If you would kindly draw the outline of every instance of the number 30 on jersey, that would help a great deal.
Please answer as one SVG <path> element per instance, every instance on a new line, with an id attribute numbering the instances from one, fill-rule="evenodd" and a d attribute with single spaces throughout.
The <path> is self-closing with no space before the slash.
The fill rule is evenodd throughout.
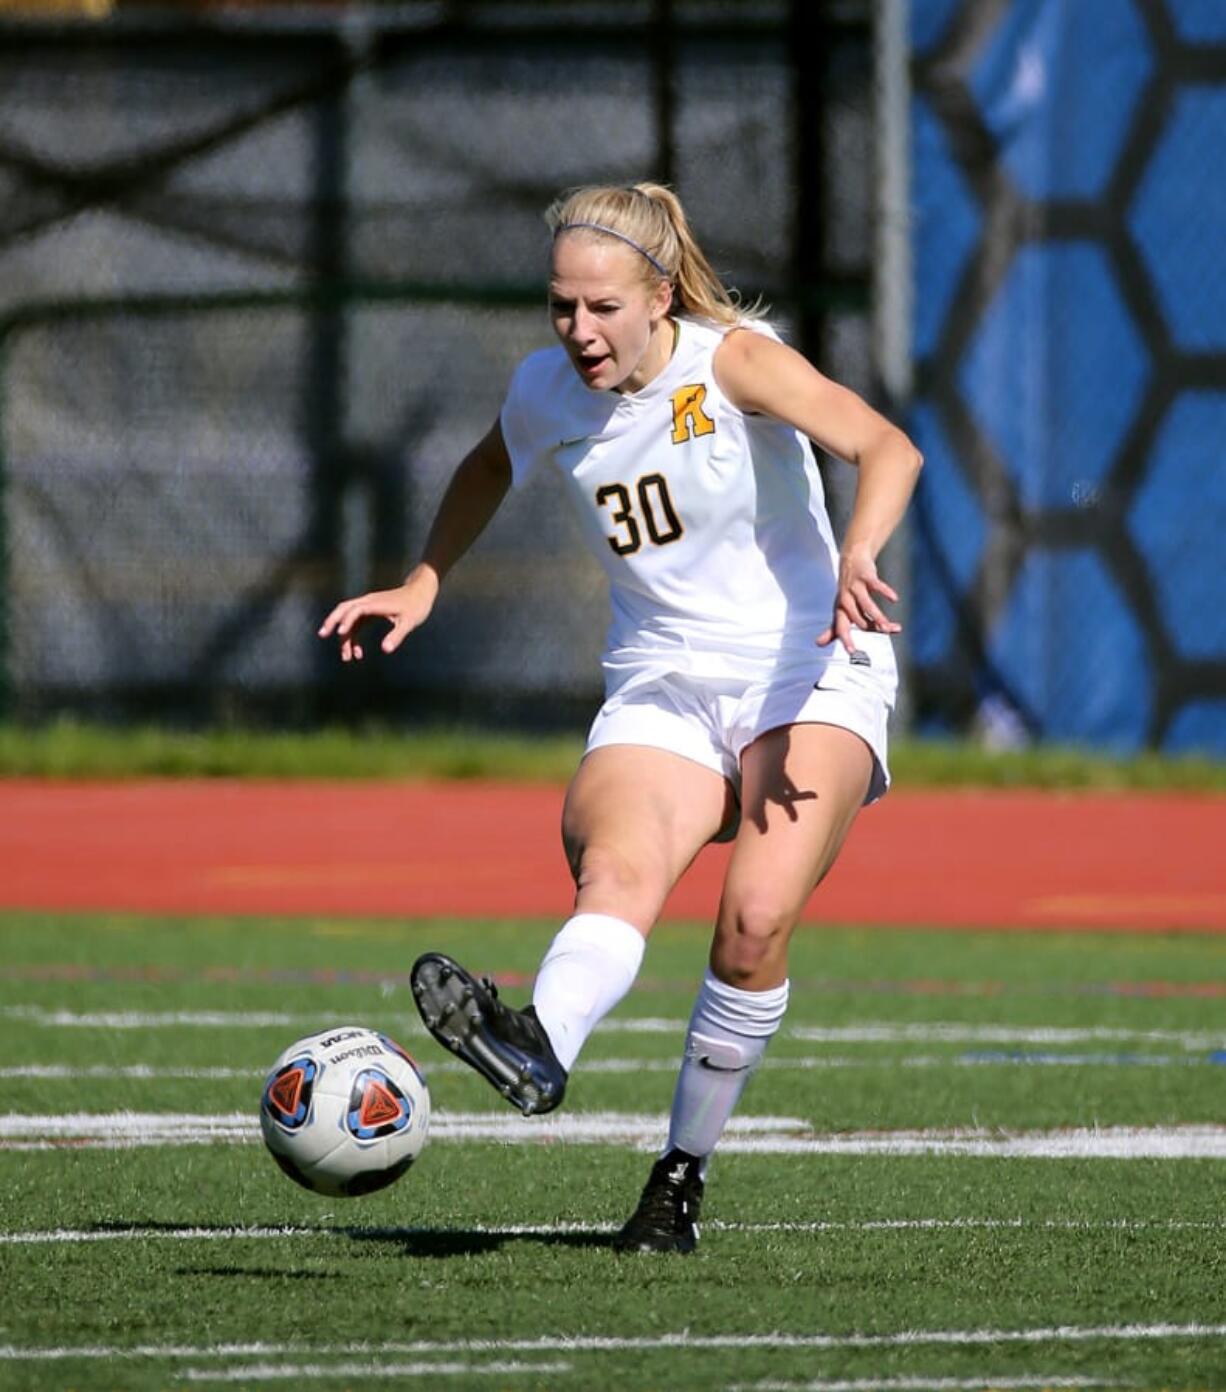
<path id="1" fill-rule="evenodd" d="M 628 488 L 622 483 L 608 484 L 598 489 L 595 496 L 598 507 L 609 509 L 615 528 L 614 534 L 606 538 L 613 551 L 620 556 L 628 556 L 638 551 L 643 544 L 644 528 L 652 544 L 663 546 L 680 539 L 684 531 L 670 496 L 666 478 L 661 473 L 651 473 L 640 478 L 635 485 L 637 508 Z M 691 439 L 714 433 L 715 423 L 703 408 L 706 392 L 704 384 L 688 384 L 672 394 L 672 445 L 682 445 Z"/>
<path id="2" fill-rule="evenodd" d="M 595 491 L 597 507 L 608 508 L 616 531 L 605 539 L 618 556 L 628 556 L 638 551 L 643 544 L 643 530 L 654 545 L 661 546 L 677 541 L 685 533 L 669 494 L 667 481 L 661 473 L 651 473 L 640 478 L 634 486 L 634 498 L 629 487 L 621 483 L 606 484 Z"/>

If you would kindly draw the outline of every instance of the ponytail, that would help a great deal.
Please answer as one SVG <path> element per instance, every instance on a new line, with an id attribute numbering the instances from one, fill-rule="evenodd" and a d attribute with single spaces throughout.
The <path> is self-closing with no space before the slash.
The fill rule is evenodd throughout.
<path id="1" fill-rule="evenodd" d="M 595 186 L 576 189 L 553 203 L 545 217 L 555 237 L 564 232 L 615 238 L 640 253 L 646 280 L 654 282 L 663 277 L 672 283 L 676 309 L 686 316 L 730 328 L 745 321 L 761 317 L 764 311 L 760 301 L 745 307 L 737 294 L 724 286 L 695 239 L 680 200 L 671 190 L 660 184 L 645 182 L 630 186 Z"/>

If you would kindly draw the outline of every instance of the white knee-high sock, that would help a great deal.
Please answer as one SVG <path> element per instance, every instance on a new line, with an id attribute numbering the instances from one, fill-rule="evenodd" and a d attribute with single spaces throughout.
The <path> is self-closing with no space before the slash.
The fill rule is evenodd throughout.
<path id="1" fill-rule="evenodd" d="M 705 1158 L 710 1156 L 750 1076 L 758 1065 L 787 1008 L 789 987 L 786 981 L 779 987 L 760 992 L 747 991 L 722 983 L 708 970 L 694 1006 L 687 1033 L 685 1053 L 674 1096 L 667 1147 Z"/>
<path id="2" fill-rule="evenodd" d="M 533 992 L 533 1006 L 562 1066 L 569 1071 L 592 1028 L 625 996 L 639 971 L 645 948 L 645 938 L 628 922 L 606 914 L 579 913 L 566 922 L 555 937 L 539 969 Z"/>

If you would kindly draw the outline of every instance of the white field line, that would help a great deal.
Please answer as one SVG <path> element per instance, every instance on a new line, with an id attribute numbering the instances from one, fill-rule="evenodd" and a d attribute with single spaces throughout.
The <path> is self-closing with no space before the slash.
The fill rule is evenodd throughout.
<path id="1" fill-rule="evenodd" d="M 118 1029 L 198 1027 L 219 1029 L 312 1026 L 319 1017 L 279 1012 L 174 1011 L 166 1012 L 75 1012 L 65 1009 L 46 1009 L 35 1006 L 7 1006 L 0 1009 L 1 1017 L 43 1027 Z"/>
<path id="2" fill-rule="evenodd" d="M 241 1241 L 316 1239 L 406 1240 L 416 1237 L 458 1234 L 503 1237 L 548 1237 L 581 1234 L 611 1234 L 619 1229 L 619 1223 L 557 1222 L 530 1224 L 471 1224 L 435 1226 L 344 1226 L 330 1227 L 268 1226 L 191 1227 L 173 1228 L 135 1226 L 79 1230 L 67 1229 L 0 1233 L 0 1246 L 80 1244 L 114 1241 Z M 1054 1220 L 946 1218 L 903 1219 L 748 1222 L 709 1220 L 703 1224 L 707 1231 L 754 1234 L 773 1233 L 797 1234 L 938 1232 L 961 1231 L 1139 1232 L 1226 1231 L 1226 1220 L 1120 1219 L 1096 1220 Z"/>
<path id="3" fill-rule="evenodd" d="M 1201 1056 L 1144 1054 L 996 1054 L 961 1055 L 841 1056 L 807 1056 L 766 1058 L 759 1067 L 766 1071 L 818 1071 L 892 1067 L 917 1069 L 1006 1066 L 1091 1067 L 1185 1067 L 1221 1063 L 1216 1055 Z M 140 1080 L 177 1079 L 209 1081 L 263 1078 L 265 1069 L 209 1066 L 27 1064 L 0 1067 L 0 1079 L 66 1080 L 71 1079 Z M 582 1066 L 584 1073 L 611 1075 L 677 1072 L 679 1059 L 615 1058 L 585 1059 Z M 456 1060 L 422 1063 L 426 1075 L 462 1076 L 471 1073 L 469 1066 Z"/>
<path id="4" fill-rule="evenodd" d="M 1097 1377 L 1030 1376 L 1004 1378 L 987 1376 L 974 1379 L 934 1378 L 915 1378 L 863 1379 L 847 1381 L 810 1380 L 802 1382 L 769 1380 L 731 1385 L 724 1392 L 985 1392 L 1013 1392 L 1020 1389 L 1048 1389 L 1118 1387 L 1131 1385 L 1113 1378 L 1109 1383 Z"/>
<path id="5" fill-rule="evenodd" d="M 1108 1027 L 1015 1026 L 1002 1024 L 983 1025 L 938 1022 L 906 1024 L 882 1022 L 835 1027 L 795 1026 L 786 1032 L 794 1039 L 817 1043 L 946 1043 L 1063 1045 L 1096 1042 L 1144 1042 L 1177 1045 L 1186 1049 L 1216 1048 L 1226 1046 L 1226 1032 L 1149 1030 Z"/>
<path id="6" fill-rule="evenodd" d="M 803 1137 L 730 1137 L 720 1145 L 720 1153 L 795 1155 L 953 1156 L 1015 1159 L 1226 1159 L 1226 1127 L 1188 1125 L 1169 1127 L 1134 1127 L 1072 1128 L 1064 1131 L 1007 1133 L 965 1129 L 856 1133 Z"/>
<path id="7" fill-rule="evenodd" d="M 0 1078 L 19 1079 L 65 1080 L 69 1079 L 146 1080 L 169 1079 L 208 1080 L 250 1079 L 263 1077 L 266 1070 L 215 1066 L 195 1067 L 166 1067 L 143 1064 L 121 1065 L 28 1064 L 0 1067 Z"/>
<path id="8" fill-rule="evenodd" d="M 328 1021 L 316 1013 L 217 1011 L 179 1011 L 147 1012 L 125 1011 L 81 1012 L 27 1005 L 0 1006 L 0 1017 L 38 1026 L 60 1028 L 145 1029 L 191 1027 L 227 1029 L 248 1028 L 297 1027 L 312 1031 L 327 1027 Z M 673 1033 L 684 1036 L 687 1020 L 646 1017 L 608 1020 L 601 1023 L 602 1033 Z M 395 1024 L 387 1026 L 392 1033 L 428 1037 L 423 1026 L 403 1015 L 397 1015 Z"/>
<path id="9" fill-rule="evenodd" d="M 1020 1045 L 1062 1045 L 1097 1042 L 1170 1044 L 1189 1050 L 1226 1048 L 1226 1032 L 1084 1027 L 1026 1026 L 999 1024 L 867 1022 L 844 1026 L 790 1026 L 780 1036 L 815 1043 L 855 1044 L 924 1043 Z M 323 1027 L 320 1016 L 277 1012 L 174 1011 L 166 1012 L 77 1012 L 24 1005 L 0 1006 L 0 1016 L 35 1025 L 64 1028 L 151 1029 L 190 1026 L 206 1028 Z M 647 1017 L 604 1020 L 598 1028 L 599 1033 L 655 1034 L 670 1033 L 683 1037 L 687 1022 L 683 1019 Z M 424 1037 L 426 1031 L 418 1024 L 399 1015 L 391 1032 Z"/>
<path id="10" fill-rule="evenodd" d="M 305 1381 L 344 1378 L 370 1379 L 444 1377 L 479 1375 L 547 1374 L 569 1373 L 573 1365 L 565 1362 L 529 1363 L 513 1361 L 498 1361 L 486 1363 L 452 1362 L 426 1362 L 398 1363 L 349 1361 L 331 1364 L 260 1363 L 224 1369 L 187 1368 L 175 1376 L 175 1381 L 192 1382 L 249 1383 L 279 1381 Z"/>
<path id="11" fill-rule="evenodd" d="M 1016 1131 L 975 1128 L 814 1133 L 801 1118 L 745 1115 L 731 1118 L 721 1146 L 722 1153 L 819 1154 L 959 1156 L 1056 1159 L 1226 1158 L 1226 1126 L 1114 1127 Z M 50 1115 L 11 1114 L 0 1116 L 0 1149 L 31 1150 L 72 1146 L 110 1149 L 142 1146 L 256 1142 L 260 1136 L 257 1119 L 249 1112 L 197 1114 L 124 1112 Z M 502 1113 L 438 1111 L 431 1117 L 431 1139 L 441 1142 L 557 1143 L 618 1145 L 647 1150 L 660 1146 L 668 1129 L 665 1115 L 605 1112 L 578 1113 L 527 1119 Z"/>
<path id="12" fill-rule="evenodd" d="M 360 1357 L 462 1355 L 576 1354 L 588 1352 L 748 1349 L 785 1350 L 828 1350 L 927 1347 L 979 1347 L 999 1345 L 1137 1342 L 1226 1339 L 1226 1325 L 1157 1323 L 1143 1325 L 1055 1326 L 1018 1329 L 918 1330 L 871 1334 L 783 1333 L 699 1335 L 686 1330 L 647 1336 L 558 1335 L 529 1338 L 361 1343 L 314 1347 L 308 1344 L 133 1345 L 31 1346 L 0 1345 L 0 1361 L 17 1362 L 110 1359 L 218 1359 L 246 1357 Z"/>
<path id="13" fill-rule="evenodd" d="M 815 1071 L 878 1068 L 926 1069 L 1001 1067 L 1187 1067 L 1226 1063 L 1226 1058 L 1215 1053 L 1170 1055 L 1135 1053 L 1024 1053 L 995 1051 L 953 1055 L 912 1054 L 891 1056 L 875 1055 L 848 1056 L 832 1055 L 765 1058 L 759 1067 L 767 1071 Z M 594 1060 L 582 1064 L 585 1072 L 629 1072 L 643 1069 L 643 1063 L 632 1060 Z M 678 1062 L 672 1061 L 660 1067 L 675 1070 Z M 452 1065 L 465 1070 L 466 1065 Z"/>
<path id="14" fill-rule="evenodd" d="M 260 1139 L 258 1118 L 251 1112 L 200 1114 L 125 1111 L 112 1113 L 84 1113 L 53 1115 L 0 1114 L 0 1149 L 43 1148 L 49 1144 L 92 1143 L 103 1147 L 224 1142 L 253 1142 Z M 452 1112 L 439 1110 L 431 1114 L 430 1137 L 433 1141 L 568 1142 L 626 1145 L 660 1144 L 667 1133 L 668 1119 L 664 1114 L 594 1112 L 526 1119 L 517 1115 L 488 1112 Z M 801 1118 L 751 1115 L 730 1118 L 725 1135 L 807 1134 L 808 1126 Z"/>
<path id="15" fill-rule="evenodd" d="M 225 1369 L 186 1368 L 175 1376 L 176 1381 L 200 1383 L 262 1382 L 292 1380 L 296 1382 L 355 1377 L 365 1380 L 408 1377 L 440 1377 L 479 1374 L 565 1373 L 571 1371 L 570 1363 L 528 1363 L 499 1361 L 483 1364 L 459 1363 L 385 1363 L 381 1362 L 321 1364 L 254 1364 Z M 731 1385 L 725 1392 L 982 1392 L 989 1383 L 993 1392 L 1020 1392 L 1024 1389 L 1075 1389 L 1122 1385 L 1114 1378 L 1110 1384 L 1094 1377 L 1028 1376 L 969 1380 L 946 1378 L 899 1378 L 883 1380 L 770 1382 Z"/>

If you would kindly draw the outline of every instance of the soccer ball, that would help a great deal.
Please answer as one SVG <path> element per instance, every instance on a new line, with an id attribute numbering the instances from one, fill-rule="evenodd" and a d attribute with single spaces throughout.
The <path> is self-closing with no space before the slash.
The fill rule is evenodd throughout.
<path id="1" fill-rule="evenodd" d="M 264 1083 L 259 1117 L 264 1140 L 275 1161 L 290 1178 L 311 1191 L 330 1196 L 355 1196 L 374 1192 L 394 1182 L 414 1163 L 426 1143 L 431 1102 L 426 1082 L 411 1056 L 387 1036 L 362 1026 L 342 1025 L 297 1040 L 278 1057 Z"/>

